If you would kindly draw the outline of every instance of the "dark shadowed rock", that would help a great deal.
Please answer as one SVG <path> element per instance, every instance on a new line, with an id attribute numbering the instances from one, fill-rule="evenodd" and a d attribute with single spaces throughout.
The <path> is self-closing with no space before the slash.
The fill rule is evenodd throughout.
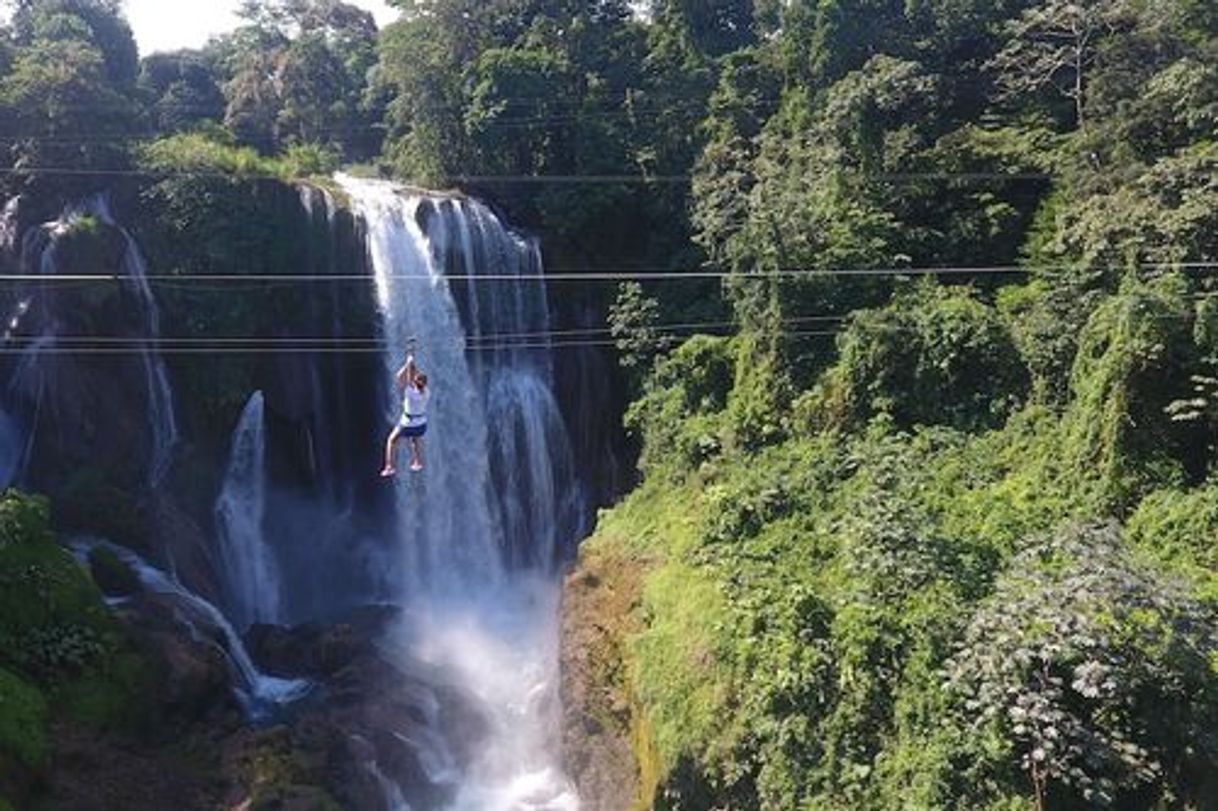
<path id="1" fill-rule="evenodd" d="M 252 657 L 266 672 L 286 678 L 308 677 L 319 684 L 313 696 L 293 709 L 291 723 L 269 734 L 238 739 L 226 760 L 238 794 L 244 791 L 247 799 L 262 796 L 252 781 L 261 779 L 249 764 L 277 761 L 288 785 L 306 784 L 321 787 L 345 809 L 384 811 L 387 784 L 396 785 L 411 808 L 421 811 L 444 808 L 452 799 L 452 790 L 435 771 L 437 762 L 447 758 L 456 766 L 469 762 L 465 745 L 425 760 L 418 748 L 438 740 L 438 729 L 468 745 L 486 733 L 485 722 L 474 709 L 474 701 L 444 687 L 444 675 L 388 657 L 382 644 L 402 615 L 393 607 L 367 607 L 332 625 L 313 624 L 291 629 L 255 625 L 245 637 Z"/>
<path id="2" fill-rule="evenodd" d="M 400 609 L 389 606 L 369 606 L 351 613 L 344 621 L 329 625 L 312 623 L 289 629 L 277 626 L 255 625 L 246 633 L 245 642 L 255 663 L 266 673 L 286 678 L 299 677 L 322 679 L 334 675 L 360 657 L 377 656 L 377 642 L 401 615 Z"/>
<path id="3" fill-rule="evenodd" d="M 176 577 L 194 593 L 215 604 L 219 604 L 220 588 L 213 558 L 212 543 L 207 532 L 170 497 L 153 493 L 145 507 L 150 535 L 155 539 L 154 548 L 158 558 L 172 562 Z"/>
<path id="4" fill-rule="evenodd" d="M 89 572 L 94 581 L 105 595 L 112 597 L 127 597 L 138 593 L 142 588 L 138 575 L 110 549 L 102 546 L 89 550 L 88 557 Z"/>

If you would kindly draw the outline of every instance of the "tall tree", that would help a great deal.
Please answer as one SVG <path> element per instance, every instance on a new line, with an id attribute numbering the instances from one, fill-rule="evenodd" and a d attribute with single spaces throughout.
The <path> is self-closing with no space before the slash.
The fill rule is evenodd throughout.
<path id="1" fill-rule="evenodd" d="M 9 161 L 15 166 L 31 170 L 121 169 L 127 162 L 126 140 L 138 129 L 138 108 L 134 99 L 137 53 L 131 32 L 116 3 L 109 0 L 21 0 L 13 16 L 12 70 L 0 79 L 0 129 L 8 140 Z M 39 183 L 43 178 L 30 174 L 24 182 Z"/>
<path id="2" fill-rule="evenodd" d="M 228 102 L 225 121 L 239 140 L 271 153 L 291 143 L 316 142 L 340 146 L 351 158 L 366 159 L 379 147 L 369 109 L 365 104 L 370 72 L 375 60 L 376 25 L 369 12 L 338 0 L 246 0 L 239 12 L 248 24 L 214 45 L 217 60 L 230 74 L 224 88 Z"/>
<path id="3" fill-rule="evenodd" d="M 138 87 L 148 106 L 152 125 L 157 133 L 170 133 L 188 130 L 208 121 L 219 123 L 223 119 L 226 102 L 217 80 L 216 72 L 207 57 L 199 51 L 186 51 L 153 54 L 142 61 Z"/>
<path id="4" fill-rule="evenodd" d="M 1073 108 L 1075 125 L 1081 129 L 1085 124 L 1089 80 L 1106 41 L 1133 28 L 1137 21 L 1136 8 L 1126 0 L 1047 0 L 1027 10 L 1007 26 L 1008 43 L 989 63 L 998 75 L 1000 84 L 1013 96 L 1051 91 L 1069 100 Z"/>
<path id="5" fill-rule="evenodd" d="M 13 20 L 15 38 L 18 44 L 27 46 L 37 41 L 51 41 L 72 38 L 86 40 L 102 54 L 106 79 L 116 88 L 126 92 L 133 89 L 139 73 L 138 50 L 129 25 L 122 13 L 122 3 L 118 0 L 17 0 Z"/>

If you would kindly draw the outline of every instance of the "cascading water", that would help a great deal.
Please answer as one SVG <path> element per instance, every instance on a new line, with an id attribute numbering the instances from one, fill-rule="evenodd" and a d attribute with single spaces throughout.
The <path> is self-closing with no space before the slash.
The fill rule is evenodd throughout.
<path id="1" fill-rule="evenodd" d="M 149 425 L 152 437 L 152 450 L 148 475 L 151 485 L 159 484 L 169 469 L 172 459 L 172 451 L 179 438 L 172 393 L 164 363 L 154 345 L 160 337 L 160 318 L 159 309 L 147 278 L 147 265 L 142 252 L 131 234 L 119 224 L 113 214 L 108 196 L 103 194 L 88 199 L 79 212 L 92 215 L 121 234 L 125 247 L 122 263 L 123 275 L 129 279 L 138 297 L 146 323 L 149 341 L 145 343 L 141 356 L 147 382 Z"/>
<path id="2" fill-rule="evenodd" d="M 19 220 L 18 216 L 21 200 L 19 195 L 8 200 L 0 211 L 0 252 L 11 252 L 16 245 L 19 227 Z"/>
<path id="3" fill-rule="evenodd" d="M 235 695 L 248 715 L 254 721 L 265 721 L 273 716 L 275 709 L 304 697 L 311 687 L 309 681 L 298 679 L 283 679 L 263 674 L 254 664 L 241 638 L 223 613 L 208 601 L 191 592 L 171 577 L 126 548 L 95 539 L 80 539 L 72 545 L 81 563 L 86 563 L 90 550 L 101 546 L 116 556 L 138 576 L 144 589 L 152 593 L 166 595 L 174 599 L 178 605 L 177 619 L 188 625 L 196 638 L 209 638 L 214 631 L 223 640 L 222 648 L 232 671 Z"/>
<path id="4" fill-rule="evenodd" d="M 18 480 L 27 440 L 20 424 L 5 410 L 0 407 L 0 488 L 6 489 Z M 21 200 L 20 196 L 15 196 L 6 202 L 0 212 L 0 260 L 7 259 L 15 247 L 19 228 L 18 214 Z M 11 337 L 12 333 L 20 324 L 20 320 L 28 310 L 29 304 L 27 299 L 21 299 L 6 326 L 6 340 Z"/>
<path id="5" fill-rule="evenodd" d="M 579 801 L 558 766 L 557 627 L 558 582 L 555 563 L 580 527 L 581 505 L 567 438 L 550 386 L 550 358 L 544 342 L 549 319 L 537 245 L 508 231 L 488 209 L 474 202 L 407 195 L 388 183 L 341 178 L 364 224 L 386 339 L 385 374 L 389 389 L 412 339 L 432 386 L 431 423 L 425 443 L 426 471 L 402 475 L 395 481 L 403 599 L 409 619 L 402 641 L 409 656 L 436 666 L 476 703 L 486 722 L 486 734 L 472 743 L 472 758 L 453 782 L 455 810 L 576 809 Z M 401 403 L 394 395 L 386 405 L 386 424 L 396 420 Z M 533 336 L 507 348 L 508 336 Z"/>
<path id="6" fill-rule="evenodd" d="M 262 392 L 256 392 L 247 403 L 233 434 L 227 471 L 215 508 L 220 569 L 228 615 L 236 626 L 244 629 L 255 623 L 276 623 L 281 620 L 280 607 L 281 589 L 273 553 L 263 535 L 266 479 L 265 460 L 266 456 L 264 400 Z"/>
<path id="7" fill-rule="evenodd" d="M 30 458 L 48 384 L 53 373 L 54 359 L 42 357 L 42 353 L 53 348 L 59 325 L 44 299 L 37 308 L 42 333 L 28 345 L 16 360 L 3 393 L 10 438 L 14 441 L 5 445 L 6 455 L 3 466 L 7 471 L 8 485 L 19 483 Z M 57 271 L 59 239 L 67 233 L 75 214 L 70 207 L 57 219 L 28 229 L 20 240 L 19 264 L 22 274 L 54 275 Z M 6 344 L 15 339 L 35 305 L 34 295 L 22 292 L 5 325 L 4 340 Z M 17 247 L 18 212 L 20 197 L 12 199 L 4 209 L 6 248 L 11 251 Z M 24 408 L 14 401 L 24 401 Z"/>
<path id="8" fill-rule="evenodd" d="M 59 272 L 61 242 L 84 216 L 90 216 L 114 229 L 123 238 L 122 273 L 134 291 L 144 320 L 143 331 L 148 337 L 139 353 L 147 391 L 147 416 L 152 441 L 147 474 L 150 485 L 158 485 L 169 468 L 172 450 L 179 439 L 172 394 L 165 367 L 154 345 L 160 334 L 159 311 L 148 281 L 145 260 L 133 237 L 117 223 L 106 195 L 98 195 L 76 205 L 69 205 L 57 220 L 28 229 L 21 240 L 20 264 L 23 274 L 52 276 Z M 6 342 L 16 339 L 27 316 L 38 317 L 40 335 L 27 346 L 10 381 L 9 390 L 23 389 L 27 400 L 34 401 L 34 413 L 27 423 L 36 425 L 41 393 L 41 379 L 51 377 L 57 364 L 56 359 L 35 354 L 51 347 L 59 336 L 67 331 L 68 312 L 55 308 L 54 297 L 27 293 L 21 296 L 5 325 L 4 338 Z M 11 200 L 4 212 L 0 226 L 0 242 L 11 245 L 15 243 L 16 203 Z M 40 361 L 33 380 L 20 372 L 33 361 Z"/>

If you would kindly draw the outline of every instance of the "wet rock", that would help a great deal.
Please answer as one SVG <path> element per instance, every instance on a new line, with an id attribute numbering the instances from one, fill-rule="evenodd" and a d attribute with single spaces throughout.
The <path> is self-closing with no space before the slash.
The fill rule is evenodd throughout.
<path id="1" fill-rule="evenodd" d="M 389 660 L 381 644 L 402 615 L 396 608 L 375 607 L 358 610 L 334 625 L 313 624 L 291 629 L 256 625 L 245 637 L 253 658 L 266 672 L 286 678 L 308 677 L 319 684 L 313 696 L 291 711 L 291 722 L 273 735 L 282 762 L 289 752 L 293 770 L 288 783 L 320 786 L 344 808 L 356 811 L 385 811 L 387 794 L 395 788 L 415 811 L 444 808 L 454 796 L 443 772 L 466 762 L 467 752 L 448 751 L 437 730 L 472 741 L 485 733 L 485 721 L 472 709 L 473 701 L 438 686 L 444 678 L 408 662 Z M 231 770 L 250 797 L 257 793 L 250 783 L 253 774 L 248 767 Z M 240 745 L 267 748 L 267 739 Z"/>
<path id="2" fill-rule="evenodd" d="M 142 588 L 138 577 L 134 571 L 115 555 L 113 551 L 105 547 L 97 547 L 89 551 L 88 558 L 89 570 L 94 581 L 107 597 L 128 597 L 139 592 Z"/>
<path id="3" fill-rule="evenodd" d="M 156 690 L 154 698 L 160 705 L 160 716 L 178 722 L 192 723 L 205 720 L 233 722 L 238 720 L 239 709 L 233 697 L 229 662 L 218 637 L 210 635 L 206 628 L 184 617 L 181 605 L 167 595 L 143 594 L 121 606 L 119 613 L 137 647 L 154 665 Z"/>
<path id="4" fill-rule="evenodd" d="M 245 642 L 255 663 L 266 673 L 285 678 L 302 677 L 316 679 L 332 677 L 361 657 L 375 657 L 379 655 L 377 645 L 390 626 L 401 617 L 400 610 L 387 606 L 359 608 L 342 621 L 331 625 L 312 623 L 290 629 L 277 626 L 255 625 L 246 633 Z"/>
<path id="5" fill-rule="evenodd" d="M 201 526 L 169 496 L 153 493 L 145 506 L 150 536 L 156 539 L 154 546 L 155 557 L 173 563 L 173 571 L 178 580 L 197 595 L 215 604 L 219 603 L 220 595 L 219 579 L 214 564 L 211 539 Z"/>

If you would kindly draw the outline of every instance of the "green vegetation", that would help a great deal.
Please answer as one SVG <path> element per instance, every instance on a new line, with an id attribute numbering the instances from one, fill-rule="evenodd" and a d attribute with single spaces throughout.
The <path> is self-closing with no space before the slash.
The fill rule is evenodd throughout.
<path id="1" fill-rule="evenodd" d="M 1028 806 L 1039 793 L 1050 808 L 1082 801 L 1141 808 L 1159 798 L 1204 807 L 1215 799 L 1204 777 L 1218 760 L 1212 720 L 1218 717 L 1218 616 L 1193 573 L 1205 572 L 1212 585 L 1213 494 L 1164 490 L 1147 497 L 1131 521 L 1126 544 L 1117 525 L 1076 523 L 1111 514 L 1105 470 L 1070 468 L 1073 419 L 1031 405 L 998 429 L 973 433 L 942 425 L 902 430 L 888 413 L 853 431 L 795 428 L 790 438 L 757 452 L 726 450 L 699 460 L 660 453 L 670 464 L 604 519 L 584 556 L 624 555 L 648 570 L 626 659 L 631 697 L 647 720 L 662 763 L 656 807 L 701 809 L 726 800 L 738 808 L 1008 808 Z M 687 415 L 677 437 L 694 428 L 724 442 L 732 429 L 722 399 L 718 410 Z M 649 453 L 674 441 L 672 410 L 640 419 Z"/>
<path id="2" fill-rule="evenodd" d="M 58 545 L 50 529 L 46 501 L 10 492 L 0 500 L 0 761 L 10 756 L 32 769 L 43 764 L 49 751 L 46 724 L 52 715 L 102 730 L 125 729 L 138 720 L 137 697 L 146 684 L 145 664 L 129 648 L 96 587 L 68 552 Z"/>
<path id="3" fill-rule="evenodd" d="M 743 332 L 730 340 L 699 337 L 657 357 L 627 420 L 643 442 L 644 486 L 603 518 L 580 569 L 619 559 L 643 578 L 639 601 L 603 623 L 623 630 L 617 648 L 628 676 L 609 685 L 647 740 L 633 736 L 646 808 L 1203 808 L 1217 803 L 1218 736 L 1215 437 L 1212 281 L 1189 263 L 1214 262 L 1212 160 L 1212 90 L 1197 91 L 1213 66 L 1218 30 L 1192 6 L 1046 2 L 952 12 L 882 3 L 784 4 L 776 35 L 721 60 L 691 195 L 693 235 L 711 266 L 735 272 L 724 290 Z M 670 305 L 662 286 L 626 297 L 620 320 L 645 338 Z M 916 282 L 848 271 L 939 265 L 958 272 Z M 636 370 L 652 342 L 626 348 Z M 790 269 L 826 270 L 804 277 L 762 274 Z M 869 33 L 851 30 L 852 18 L 868 19 Z M 1062 59 L 1072 41 L 1081 62 Z"/>
<path id="4" fill-rule="evenodd" d="M 263 0 L 243 4 L 243 27 L 200 50 L 139 59 L 128 29 L 112 0 L 21 0 L 0 39 L 0 138 L 3 193 L 23 192 L 48 211 L 115 182 L 87 170 L 148 172 L 130 190 L 149 260 L 164 274 L 298 273 L 314 260 L 296 192 L 281 181 L 323 177 L 343 162 L 419 183 L 460 184 L 501 206 L 571 269 L 670 273 L 668 278 L 554 295 L 559 311 L 597 311 L 611 327 L 635 401 L 625 420 L 642 444 L 643 486 L 603 519 L 583 564 L 601 573 L 621 562 L 633 600 L 601 600 L 612 637 L 589 672 L 611 695 L 592 710 L 636 749 L 644 808 L 1206 808 L 1218 804 L 1218 658 L 1218 464 L 1218 14 L 1199 0 L 789 0 L 652 0 L 641 15 L 626 0 L 401 0 L 402 19 L 378 34 L 367 14 L 342 2 Z M 92 589 L 48 538 L 38 503 L 8 498 L 0 510 L 0 666 L 15 676 L 0 688 L 24 697 L 33 688 L 91 718 L 118 712 L 120 686 L 136 677 Z M 308 334 L 316 314 L 294 290 L 157 291 L 178 336 L 262 334 L 269 311 L 284 334 Z M 250 365 L 200 357 L 188 373 L 171 365 L 190 436 L 224 433 L 251 386 Z M 139 522 L 119 496 L 82 472 L 56 516 L 84 526 L 110 508 L 115 536 Z M 67 244 L 84 257 L 115 248 L 114 234 L 83 217 Z M 350 296 L 343 331 L 367 335 L 369 303 Z M 270 755 L 249 765 L 279 786 L 299 779 Z M 38 725 L 37 703 L 23 699 L 15 724 Z M 517 176 L 588 176 L 587 182 L 518 182 Z M 680 277 L 692 269 L 722 272 L 726 283 Z M 125 575 L 101 558 L 93 565 L 121 587 Z M 709 336 L 672 324 L 724 323 Z"/>
<path id="5" fill-rule="evenodd" d="M 38 768 L 44 765 L 49 753 L 49 745 L 46 729 L 47 709 L 44 697 L 38 690 L 10 672 L 0 669 L 0 753 L 4 753 L 6 757 L 15 757 L 19 763 L 28 768 Z"/>
<path id="6" fill-rule="evenodd" d="M 142 147 L 139 164 L 152 172 L 218 174 L 240 179 L 247 178 L 280 179 L 286 181 L 298 178 L 320 177 L 327 179 L 339 167 L 339 155 L 330 148 L 317 144 L 291 144 L 278 158 L 265 157 L 250 147 L 240 147 L 230 142 L 226 143 L 223 134 L 190 133 L 169 136 Z"/>

